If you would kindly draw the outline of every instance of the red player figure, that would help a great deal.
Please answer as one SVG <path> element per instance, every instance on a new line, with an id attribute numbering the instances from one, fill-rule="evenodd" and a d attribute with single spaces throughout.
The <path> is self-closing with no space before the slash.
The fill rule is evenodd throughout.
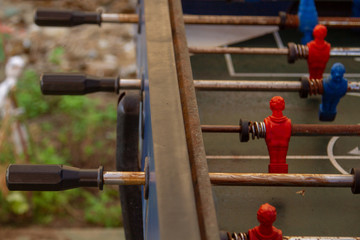
<path id="1" fill-rule="evenodd" d="M 307 57 L 308 66 L 310 77 L 310 79 L 322 79 L 323 77 L 323 73 L 330 56 L 330 51 L 331 45 L 327 42 L 324 40 L 327 34 L 327 28 L 323 25 L 319 24 L 317 25 L 316 25 L 313 31 L 314 40 L 310 41 L 312 42 L 307 43 L 307 46 L 309 50 L 308 59 Z"/>
<path id="2" fill-rule="evenodd" d="M 250 240 L 282 240 L 282 231 L 278 229 L 273 226 L 272 225 L 276 219 L 276 208 L 267 203 L 266 203 L 262 205 L 261 205 L 257 213 L 257 218 L 260 224 L 260 225 L 248 231 L 249 239 Z"/>
<path id="3" fill-rule="evenodd" d="M 286 157 L 288 149 L 288 146 L 291 135 L 291 120 L 285 116 L 284 117 L 282 112 L 285 108 L 285 102 L 283 98 L 279 96 L 274 96 L 270 101 L 270 108 L 272 111 L 272 115 L 264 119 L 265 124 L 266 128 L 266 135 L 265 139 L 267 146 L 270 158 L 269 173 L 288 173 L 288 165 L 286 162 Z"/>

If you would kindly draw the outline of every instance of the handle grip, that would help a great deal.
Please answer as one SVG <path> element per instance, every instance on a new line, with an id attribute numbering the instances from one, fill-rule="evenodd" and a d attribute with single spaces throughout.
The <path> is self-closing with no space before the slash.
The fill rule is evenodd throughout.
<path id="1" fill-rule="evenodd" d="M 47 9 L 38 9 L 35 13 L 34 22 L 39 26 L 43 26 L 66 27 L 71 27 L 83 24 L 94 24 L 101 25 L 101 12 L 95 13 L 91 13 L 76 11 L 61 10 Z"/>
<path id="2" fill-rule="evenodd" d="M 98 187 L 101 191 L 103 187 L 103 168 L 102 166 L 97 169 L 82 169 L 60 165 L 34 165 L 12 164 L 8 167 L 6 174 L 6 183 L 9 190 L 32 191 L 58 191 L 81 187 Z"/>
<path id="3" fill-rule="evenodd" d="M 103 78 L 103 79 L 82 74 L 72 73 L 45 73 L 40 77 L 40 81 L 41 89 L 42 93 L 46 95 L 82 95 L 95 92 L 112 92 L 119 93 L 119 78 Z"/>

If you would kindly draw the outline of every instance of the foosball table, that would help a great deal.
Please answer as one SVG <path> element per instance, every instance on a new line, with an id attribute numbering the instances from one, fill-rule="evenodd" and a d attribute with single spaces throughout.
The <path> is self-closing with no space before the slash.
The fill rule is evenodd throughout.
<path id="1" fill-rule="evenodd" d="M 257 239 L 340 239 L 347 240 L 360 239 L 360 208 L 356 194 L 360 193 L 360 152 L 358 146 L 360 131 L 358 106 L 360 102 L 359 64 L 360 48 L 356 48 L 359 38 L 360 18 L 347 16 L 352 6 L 354 15 L 360 8 L 359 1 L 347 2 L 302 0 L 298 2 L 286 1 L 221 1 L 139 0 L 137 14 L 96 13 L 40 9 L 35 14 L 35 22 L 41 26 L 69 27 L 84 24 L 131 23 L 137 26 L 137 79 L 103 78 L 76 73 L 43 73 L 40 83 L 43 94 L 54 95 L 81 95 L 101 91 L 119 94 L 117 136 L 116 169 L 81 169 L 60 165 L 10 165 L 7 170 L 7 185 L 10 190 L 33 191 L 57 191 L 80 187 L 97 187 L 101 190 L 104 185 L 119 185 L 126 239 L 214 239 L 218 240 Z M 235 31 L 231 26 L 253 25 L 270 27 L 240 42 L 231 41 L 213 46 L 203 46 L 189 37 L 204 25 L 214 27 L 216 36 Z M 248 35 L 249 26 L 239 29 L 241 35 Z M 321 16 L 331 11 L 345 16 Z M 298 28 L 303 35 L 300 43 L 300 33 L 293 28 Z"/>

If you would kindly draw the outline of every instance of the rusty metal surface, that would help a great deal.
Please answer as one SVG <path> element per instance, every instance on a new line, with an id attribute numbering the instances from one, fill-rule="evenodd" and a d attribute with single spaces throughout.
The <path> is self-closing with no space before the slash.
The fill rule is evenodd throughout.
<path id="1" fill-rule="evenodd" d="M 342 237 L 320 236 L 283 236 L 283 240 L 360 240 L 360 237 Z"/>
<path id="2" fill-rule="evenodd" d="M 115 14 L 103 13 L 102 15 L 101 13 L 101 18 L 102 22 L 113 23 L 138 23 L 139 19 L 137 14 Z"/>
<path id="3" fill-rule="evenodd" d="M 280 91 L 295 92 L 301 90 L 301 83 L 298 81 L 261 81 L 239 80 L 194 80 L 194 85 L 196 89 L 200 91 L 204 90 L 209 91 Z M 141 79 L 119 79 L 119 85 L 120 89 L 124 90 L 129 89 L 140 89 L 141 85 Z M 348 82 L 348 92 L 360 92 L 360 82 Z"/>
<path id="4" fill-rule="evenodd" d="M 201 125 L 201 128 L 203 132 L 214 132 L 231 133 L 239 133 L 241 130 L 241 126 L 237 125 Z"/>
<path id="5" fill-rule="evenodd" d="M 226 185 L 249 186 L 291 186 L 314 187 L 352 187 L 354 183 L 354 176 L 349 174 L 345 175 L 337 174 L 286 174 L 252 173 L 209 173 L 210 178 L 212 184 L 217 185 Z"/>
<path id="6" fill-rule="evenodd" d="M 351 92 L 360 92 L 360 82 L 348 82 L 348 90 L 346 91 Z"/>
<path id="7" fill-rule="evenodd" d="M 288 48 L 258 48 L 252 47 L 254 48 L 246 47 L 189 47 L 189 52 L 195 54 L 239 54 L 262 55 L 288 55 L 289 51 Z M 330 57 L 341 56 L 345 57 L 347 56 L 356 57 L 360 56 L 360 48 L 352 48 L 338 47 L 336 48 L 332 48 L 330 52 Z M 308 54 L 307 46 L 296 44 L 297 49 L 304 49 L 303 51 L 299 50 L 297 51 L 300 58 L 307 58 Z"/>
<path id="8" fill-rule="evenodd" d="M 189 52 L 195 54 L 200 54 L 198 53 L 205 54 L 243 54 L 262 55 L 287 55 L 288 53 L 288 49 L 286 48 L 261 48 L 239 47 L 189 47 Z"/>
<path id="9" fill-rule="evenodd" d="M 271 16 L 231 16 L 221 15 L 223 16 L 215 15 L 183 15 L 184 22 L 187 24 L 200 24 L 223 25 L 280 25 L 280 18 Z M 102 13 L 101 18 L 102 22 L 113 23 L 138 23 L 138 15 L 134 14 L 116 14 Z M 290 25 L 292 21 L 288 21 L 290 22 L 286 25 Z"/>
<path id="10" fill-rule="evenodd" d="M 104 184 L 109 185 L 144 185 L 145 183 L 145 173 L 143 172 L 132 172 L 134 171 L 127 172 L 109 171 L 105 171 L 103 175 Z"/>
<path id="11" fill-rule="evenodd" d="M 354 183 L 354 176 L 351 174 L 281 174 L 259 173 L 208 173 L 208 177 L 213 185 L 240 186 L 290 186 L 313 187 L 352 187 Z M 145 172 L 104 172 L 103 178 L 104 180 L 104 184 L 111 185 L 145 185 Z"/>
<path id="12" fill-rule="evenodd" d="M 360 136 L 360 125 L 330 125 L 308 124 L 292 124 L 292 136 Z M 238 125 L 201 125 L 202 132 L 213 132 L 234 133 L 238 133 L 241 131 L 241 127 Z"/>
<path id="13" fill-rule="evenodd" d="M 360 125 L 329 125 L 307 124 L 293 124 L 292 127 L 292 136 L 359 136 L 360 134 Z"/>
<path id="14" fill-rule="evenodd" d="M 328 27 L 347 28 L 355 27 L 359 27 L 360 25 L 360 18 L 348 17 L 319 17 L 318 20 L 319 24 L 322 24 Z"/>
<path id="15" fill-rule="evenodd" d="M 341 237 L 323 236 L 283 236 L 282 240 L 359 240 L 360 238 L 358 237 Z M 235 233 L 225 232 L 225 233 L 227 236 L 226 240 L 243 240 L 241 239 L 247 240 L 248 238 L 248 237 L 247 233 Z"/>
<path id="16" fill-rule="evenodd" d="M 347 47 L 349 48 L 343 47 L 337 47 L 335 48 L 331 48 L 330 55 L 330 56 L 334 57 L 337 56 L 341 57 L 346 56 L 351 56 L 356 57 L 360 55 L 360 49 L 358 48 L 353 48 Z"/>
<path id="17" fill-rule="evenodd" d="M 151 116 L 146 114 L 145 134 L 152 136 L 152 142 L 144 148 L 152 148 L 154 152 L 149 151 L 150 156 L 149 165 L 150 173 L 149 190 L 148 213 L 156 211 L 158 216 L 149 217 L 146 231 L 148 239 L 200 239 L 200 234 L 197 216 L 194 189 L 189 161 L 179 92 L 179 87 L 176 73 L 174 51 L 169 14 L 168 0 L 144 1 L 144 8 L 145 26 L 142 31 L 146 31 L 146 47 L 148 78 L 145 83 L 145 106 L 150 108 Z M 157 203 L 157 209 L 154 209 L 150 202 L 151 199 Z M 151 221 L 158 219 L 158 226 Z M 174 186 L 177 186 L 175 191 Z"/>
<path id="18" fill-rule="evenodd" d="M 244 91 L 295 91 L 299 91 L 301 88 L 301 83 L 298 81 L 249 81 L 243 80 L 245 81 L 221 80 L 194 80 L 194 83 L 196 90 L 204 90 L 231 91 L 239 90 Z"/>
<path id="19" fill-rule="evenodd" d="M 205 240 L 219 240 L 219 234 L 217 221 L 210 180 L 208 174 L 208 169 L 205 151 L 201 129 L 197 103 L 189 55 L 183 18 L 181 0 L 169 0 L 169 5 L 174 47 L 175 57 L 182 108 L 189 158 L 192 174 L 196 201 L 196 205 L 200 229 L 201 239 Z"/>
<path id="20" fill-rule="evenodd" d="M 290 14 L 286 14 L 285 27 L 293 28 L 297 28 L 299 25 L 299 20 L 297 15 Z"/>
<path id="21" fill-rule="evenodd" d="M 186 24 L 206 24 L 229 25 L 279 25 L 280 23 L 280 19 L 279 17 L 269 16 L 228 16 L 224 15 L 220 16 L 212 15 L 184 15 L 183 19 Z"/>
<path id="22" fill-rule="evenodd" d="M 183 17 L 185 24 L 201 24 L 224 25 L 280 25 L 280 17 L 274 16 L 228 16 L 224 15 L 220 16 L 216 15 L 183 15 Z M 328 27 L 347 28 L 356 27 L 360 27 L 360 18 L 342 17 L 319 17 L 319 24 L 322 24 Z M 138 23 L 138 15 L 134 14 L 124 14 L 106 13 L 102 13 L 101 16 L 101 21 L 109 23 Z M 290 28 L 294 28 L 298 27 L 299 21 L 297 15 L 286 14 L 285 26 Z"/>

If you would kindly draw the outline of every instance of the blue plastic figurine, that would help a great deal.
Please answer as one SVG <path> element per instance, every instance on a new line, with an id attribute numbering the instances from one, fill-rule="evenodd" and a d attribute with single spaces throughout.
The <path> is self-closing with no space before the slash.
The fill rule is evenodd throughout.
<path id="1" fill-rule="evenodd" d="M 348 82 L 343 76 L 345 72 L 345 68 L 343 64 L 339 63 L 335 63 L 331 69 L 331 76 L 328 78 L 323 80 L 323 89 L 322 102 L 319 109 L 319 121 L 332 121 L 335 119 L 337 111 L 336 109 L 337 105 L 342 97 L 346 94 L 348 86 Z"/>
<path id="2" fill-rule="evenodd" d="M 360 0 L 353 0 L 352 11 L 352 17 L 360 17 Z"/>
<path id="3" fill-rule="evenodd" d="M 314 1 L 315 0 L 300 0 L 298 13 L 299 25 L 299 29 L 304 35 L 301 40 L 301 43 L 305 45 L 306 44 L 312 40 L 312 36 L 314 27 L 318 24 L 318 16 Z"/>

